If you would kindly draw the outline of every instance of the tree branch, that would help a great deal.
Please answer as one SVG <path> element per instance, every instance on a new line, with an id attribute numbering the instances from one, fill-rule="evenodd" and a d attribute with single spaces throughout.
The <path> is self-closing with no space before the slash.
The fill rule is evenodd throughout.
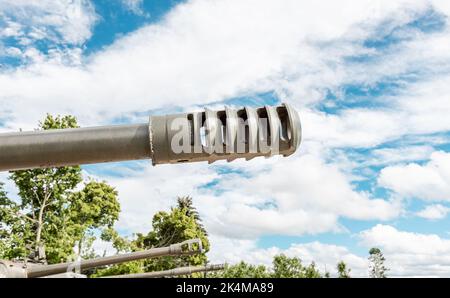
<path id="1" fill-rule="evenodd" d="M 21 217 L 25 219 L 27 219 L 33 222 L 37 222 L 38 221 L 30 217 L 25 214 L 20 213 L 19 211 L 15 211 L 8 209 L 7 210 L 7 211 L 14 215 Z"/>

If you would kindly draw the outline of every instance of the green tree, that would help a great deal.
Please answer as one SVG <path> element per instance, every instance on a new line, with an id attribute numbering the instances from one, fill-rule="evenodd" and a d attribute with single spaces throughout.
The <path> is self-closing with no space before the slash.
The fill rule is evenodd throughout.
<path id="1" fill-rule="evenodd" d="M 146 234 L 135 234 L 136 238 L 131 241 L 119 236 L 117 232 L 112 229 L 106 230 L 101 239 L 108 241 L 112 241 L 114 246 L 118 252 L 124 252 L 137 251 L 160 247 L 164 247 L 173 244 L 196 238 L 201 240 L 204 251 L 203 253 L 190 256 L 172 257 L 163 257 L 139 261 L 131 265 L 116 265 L 98 271 L 94 276 L 103 276 L 128 273 L 132 273 L 156 271 L 171 269 L 178 267 L 191 265 L 193 266 L 206 264 L 207 260 L 206 253 L 209 249 L 209 242 L 206 231 L 201 223 L 201 219 L 193 205 L 191 197 L 179 197 L 176 206 L 171 208 L 170 212 L 160 211 L 153 216 L 152 225 L 152 230 Z"/>
<path id="2" fill-rule="evenodd" d="M 305 267 L 302 263 L 300 258 L 296 257 L 290 258 L 283 254 L 281 254 L 274 257 L 273 262 L 273 272 L 271 276 L 277 278 L 320 278 L 321 276 L 320 272 L 316 268 L 314 261 L 308 266 Z"/>
<path id="3" fill-rule="evenodd" d="M 97 277 L 128 274 L 137 273 L 143 273 L 145 269 L 145 264 L 144 260 L 138 260 L 136 261 L 128 262 L 115 265 L 109 266 L 105 268 L 98 268 L 93 271 L 90 277 Z M 111 242 L 113 247 L 116 249 L 116 254 L 127 252 L 133 252 L 143 250 L 137 246 L 135 242 L 119 235 L 119 234 L 114 228 L 110 227 L 111 228 L 104 229 L 101 236 L 101 239 L 108 242 Z"/>
<path id="4" fill-rule="evenodd" d="M 384 266 L 385 259 L 380 249 L 378 248 L 371 248 L 369 251 L 369 276 L 372 278 L 387 278 L 386 273 L 389 269 Z"/>
<path id="5" fill-rule="evenodd" d="M 146 235 L 138 234 L 137 238 L 134 242 L 137 248 L 148 249 L 155 247 L 161 247 L 191 239 L 198 238 L 201 240 L 204 251 L 204 253 L 190 256 L 184 256 L 179 258 L 167 257 L 162 257 L 157 259 L 153 259 L 146 262 L 146 271 L 153 271 L 170 269 L 181 266 L 194 265 L 201 265 L 206 264 L 207 260 L 206 253 L 209 249 L 209 241 L 205 230 L 203 227 L 199 216 L 192 204 L 192 200 L 187 201 L 183 198 L 178 198 L 177 206 L 172 208 L 170 212 L 161 211 L 155 214 L 153 218 L 152 225 L 153 229 Z"/>
<path id="6" fill-rule="evenodd" d="M 269 273 L 267 268 L 263 265 L 253 265 L 240 261 L 242 262 L 232 265 L 226 264 L 224 270 L 207 274 L 209 277 L 220 278 L 266 278 L 270 277 L 270 273 Z"/>
<path id="7" fill-rule="evenodd" d="M 84 188 L 78 192 L 76 188 L 83 181 L 80 166 L 53 168 L 13 171 L 9 177 L 17 187 L 20 200 L 16 202 L 8 199 L 4 192 L 0 201 L 0 223 L 1 231 L 0 236 L 1 248 L 0 255 L 8 259 L 23 258 L 31 255 L 51 263 L 63 261 L 75 256 L 75 245 L 82 252 L 88 251 L 82 247 L 83 241 L 87 247 L 93 240 L 93 230 L 105 226 L 111 226 L 118 217 L 119 205 L 116 191 L 105 183 L 92 181 L 85 183 Z M 78 127 L 75 117 L 71 116 L 55 117 L 49 115 L 39 124 L 39 128 L 46 130 Z M 41 251 L 41 247 L 45 247 L 46 255 L 36 256 L 36 252 Z"/>
<path id="8" fill-rule="evenodd" d="M 183 209 L 186 210 L 186 215 L 188 216 L 192 216 L 195 220 L 199 229 L 202 231 L 205 236 L 208 236 L 208 234 L 202 223 L 202 221 L 198 212 L 194 206 L 193 203 L 192 197 L 188 196 L 183 196 L 185 197 L 178 197 L 177 201 L 178 207 L 179 209 Z"/>
<path id="9" fill-rule="evenodd" d="M 340 261 L 337 265 L 338 277 L 341 278 L 350 278 L 350 275 L 351 269 L 346 267 L 348 266 L 346 264 L 344 261 Z"/>
<path id="10" fill-rule="evenodd" d="M 317 270 L 315 262 L 311 262 L 311 264 L 305 267 L 304 271 L 305 271 L 303 278 L 322 278 L 322 276 L 318 269 Z"/>
<path id="11" fill-rule="evenodd" d="M 276 278 L 321 278 L 322 276 L 319 271 L 318 271 L 314 262 L 307 266 L 303 265 L 299 257 L 294 257 L 290 258 L 282 254 L 274 256 L 271 271 L 265 265 L 254 265 L 246 263 L 242 261 L 239 263 L 232 265 L 226 265 L 223 271 L 207 274 L 211 277 L 234 278 L 265 278 L 269 277 Z"/>
<path id="12" fill-rule="evenodd" d="M 82 191 L 76 192 L 68 199 L 70 204 L 68 208 L 69 218 L 69 226 L 74 239 L 77 245 L 78 251 L 82 256 L 88 257 L 92 257 L 92 253 L 89 249 L 92 243 L 95 238 L 92 233 L 96 230 L 111 229 L 113 225 L 118 219 L 120 211 L 120 206 L 117 199 L 118 193 L 114 188 L 104 182 L 92 181 L 86 182 Z"/>
<path id="13" fill-rule="evenodd" d="M 0 258 L 5 259 L 12 259 L 18 256 L 26 256 L 27 252 L 25 248 L 26 244 L 26 239 L 29 239 L 33 236 L 31 231 L 34 223 L 31 218 L 30 218 L 25 214 L 20 213 L 21 209 L 20 204 L 13 201 L 8 198 L 3 188 L 3 183 L 0 183 Z"/>

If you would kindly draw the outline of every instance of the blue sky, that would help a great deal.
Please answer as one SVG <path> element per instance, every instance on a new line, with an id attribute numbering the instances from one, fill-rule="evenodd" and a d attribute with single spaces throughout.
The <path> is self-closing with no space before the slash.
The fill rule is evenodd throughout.
<path id="1" fill-rule="evenodd" d="M 449 202 L 450 198 L 450 55 L 449 4 L 441 0 L 361 1 L 265 1 L 166 1 L 146 0 L 17 2 L 8 0 L 0 4 L 0 131 L 32 129 L 46 113 L 75 114 L 83 126 L 147 121 L 148 115 L 170 113 L 207 107 L 272 105 L 287 101 L 300 112 L 304 138 L 300 149 L 294 156 L 227 163 L 153 167 L 146 161 L 83 166 L 86 176 L 107 180 L 119 190 L 123 212 L 116 227 L 125 235 L 148 230 L 153 212 L 171 207 L 178 195 L 192 195 L 211 235 L 212 249 L 209 257 L 214 261 L 268 263 L 276 252 L 299 256 L 306 261 L 317 261 L 320 269 L 332 271 L 340 259 L 348 262 L 354 275 L 367 276 L 367 250 L 378 245 L 385 253 L 393 276 L 450 276 Z M 7 188 L 14 196 L 14 187 L 8 183 Z M 109 246 L 104 243 L 98 243 L 99 249 Z"/>

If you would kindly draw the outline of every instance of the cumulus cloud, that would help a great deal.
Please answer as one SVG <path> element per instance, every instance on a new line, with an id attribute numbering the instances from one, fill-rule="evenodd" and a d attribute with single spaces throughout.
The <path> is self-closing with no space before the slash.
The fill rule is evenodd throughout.
<path id="1" fill-rule="evenodd" d="M 409 198 L 415 198 L 432 201 L 448 201 L 450 198 L 450 153 L 438 151 L 432 154 L 429 162 L 423 165 L 412 163 L 404 165 L 388 166 L 382 170 L 378 179 L 379 185 L 389 189 L 402 196 Z"/>
<path id="2" fill-rule="evenodd" d="M 242 260 L 252 264 L 262 264 L 271 267 L 274 255 L 284 254 L 290 257 L 299 257 L 304 265 L 308 265 L 314 261 L 317 267 L 322 273 L 329 272 L 332 276 L 336 276 L 336 266 L 339 261 L 344 261 L 351 269 L 351 277 L 367 277 L 368 263 L 366 258 L 354 254 L 345 247 L 341 246 L 323 243 L 317 241 L 305 243 L 294 243 L 284 250 L 277 247 L 273 247 L 262 249 L 258 247 L 256 241 L 242 240 L 236 240 L 218 237 L 211 237 L 212 250 L 208 255 L 212 263 L 219 263 L 226 262 L 232 264 L 236 263 Z"/>
<path id="3" fill-rule="evenodd" d="M 35 64 L 72 65 L 81 65 L 83 45 L 91 36 L 93 28 L 97 20 L 97 16 L 90 0 L 82 0 L 68 1 L 64 0 L 52 1 L 16 1 L 6 0 L 0 2 L 0 59 L 7 63 L 0 63 L 0 72 L 15 72 L 15 67 L 10 65 L 7 61 L 15 61 L 14 66 L 18 62 L 22 68 Z M 26 73 L 32 74 L 27 70 Z M 6 100 L 2 97 L 1 101 Z"/>
<path id="4" fill-rule="evenodd" d="M 429 159 L 434 150 L 433 146 L 425 145 L 419 146 L 414 146 L 391 148 L 386 148 L 376 149 L 372 151 L 373 159 L 368 162 L 368 164 L 381 165 L 391 164 L 396 163 L 407 161 L 425 160 Z"/>
<path id="5" fill-rule="evenodd" d="M 0 15 L 7 26 L 1 32 L 0 36 L 17 37 L 24 44 L 33 42 L 34 40 L 47 39 L 53 42 L 62 42 L 72 44 L 80 44 L 90 38 L 92 33 L 91 30 L 97 19 L 92 3 L 88 0 L 76 0 L 72 1 L 60 0 L 56 1 L 52 0 L 28 1 L 26 0 L 3 0 L 0 4 Z"/>
<path id="6" fill-rule="evenodd" d="M 350 147 L 363 148 L 378 146 L 386 142 L 395 140 L 407 135 L 422 135 L 450 131 L 450 119 L 446 116 L 450 113 L 447 95 L 450 91 L 450 75 L 441 75 L 434 78 L 422 81 L 410 86 L 395 96 L 388 96 L 386 100 L 388 107 L 368 108 L 356 108 L 343 110 L 337 114 L 329 114 L 315 110 L 303 109 L 302 114 L 305 131 L 311 133 L 304 138 L 323 144 L 328 147 Z"/>
<path id="7" fill-rule="evenodd" d="M 138 232 L 145 233 L 150 230 L 153 216 L 156 212 L 163 210 L 168 210 L 176 204 L 176 200 L 178 196 L 191 195 L 195 193 L 198 187 L 211 181 L 218 177 L 217 173 L 203 164 L 189 165 L 179 165 L 175 168 L 170 165 L 164 165 L 153 167 L 148 163 L 139 168 L 139 170 L 133 171 L 128 168 L 118 165 L 108 168 L 110 172 L 117 173 L 121 173 L 121 176 L 110 177 L 106 174 L 101 175 L 101 179 L 107 178 L 108 182 L 118 190 L 121 207 L 121 212 L 117 228 L 125 235 L 130 235 Z M 96 178 L 100 178 L 96 173 L 87 171 L 87 175 Z M 195 205 L 200 207 L 195 200 Z"/>
<path id="8" fill-rule="evenodd" d="M 395 276 L 420 276 L 425 277 L 448 276 L 450 273 L 450 239 L 442 238 L 434 234 L 424 234 L 401 231 L 391 226 L 378 224 L 374 227 L 360 233 L 361 244 L 367 247 L 380 247 L 386 258 L 386 264 L 389 269 L 388 275 Z"/>
<path id="9" fill-rule="evenodd" d="M 237 239 L 254 239 L 263 235 L 295 235 L 314 234 L 331 231 L 343 232 L 347 229 L 339 224 L 339 217 L 362 220 L 388 220 L 396 217 L 403 210 L 400 202 L 373 198 L 368 193 L 355 191 L 346 175 L 339 170 L 336 165 L 326 163 L 316 156 L 309 154 L 284 160 L 275 158 L 264 162 L 256 159 L 243 166 L 239 163 L 230 166 L 228 174 L 220 174 L 220 170 L 209 166 L 205 163 L 173 166 L 167 165 L 153 167 L 149 165 L 133 173 L 120 178 L 108 177 L 109 181 L 119 190 L 123 212 L 118 227 L 129 232 L 141 232 L 149 229 L 152 215 L 159 210 L 168 210 L 175 202 L 176 197 L 180 195 L 193 195 L 195 203 L 210 233 Z"/>
<path id="10" fill-rule="evenodd" d="M 355 219 L 388 219 L 396 215 L 398 211 L 387 201 L 369 197 L 368 193 L 357 192 L 352 188 L 350 180 L 335 165 L 323 162 L 319 157 L 313 154 L 304 154 L 299 157 L 293 157 L 284 160 L 280 159 L 270 168 L 248 179 L 237 179 L 233 181 L 224 181 L 223 186 L 227 190 L 238 189 L 247 196 L 254 195 L 264 198 L 272 198 L 278 210 L 287 212 L 295 210 L 321 211 L 344 216 Z"/>
<path id="11" fill-rule="evenodd" d="M 441 277 L 450 275 L 450 260 L 448 256 L 450 251 L 450 240 L 434 234 L 424 234 L 402 231 L 388 225 L 379 224 L 371 228 L 363 231 L 356 235 L 362 247 L 369 249 L 373 247 L 380 247 L 386 259 L 386 265 L 389 269 L 388 276 L 395 277 L 403 276 L 418 277 Z M 347 247 L 319 242 L 293 243 L 286 249 L 281 249 L 277 247 L 264 248 L 258 248 L 256 241 L 242 240 L 235 240 L 212 236 L 211 241 L 213 249 L 208 255 L 213 262 L 224 262 L 235 263 L 241 260 L 255 264 L 264 264 L 270 267 L 273 256 L 282 253 L 292 257 L 300 257 L 305 264 L 315 261 L 321 271 L 327 271 L 336 275 L 336 262 L 343 260 L 352 270 L 350 274 L 354 277 L 368 277 L 368 262 L 367 255 L 362 256 L 351 252 Z"/>
<path id="12" fill-rule="evenodd" d="M 125 8 L 134 13 L 138 15 L 142 15 L 144 14 L 143 5 L 143 0 L 121 0 L 121 1 Z"/>
<path id="13" fill-rule="evenodd" d="M 436 220 L 445 218 L 450 211 L 450 208 L 444 206 L 440 204 L 433 204 L 435 205 L 431 205 L 427 206 L 422 210 L 416 213 L 417 215 L 418 216 L 427 219 L 432 220 Z"/>
<path id="14" fill-rule="evenodd" d="M 74 113 L 81 118 L 82 123 L 108 121 L 123 114 L 174 105 L 183 106 L 195 103 L 202 104 L 218 101 L 235 96 L 275 90 L 281 99 L 294 103 L 298 106 L 316 102 L 324 97 L 324 89 L 338 86 L 349 77 L 346 70 L 345 57 L 367 52 L 360 45 L 377 23 L 389 17 L 401 25 L 413 19 L 415 12 L 428 9 L 425 1 L 385 1 L 382 6 L 378 1 L 318 1 L 311 3 L 288 1 L 280 5 L 275 1 L 236 1 L 232 6 L 228 1 L 190 1 L 174 8 L 162 22 L 144 27 L 120 39 L 107 49 L 87 58 L 85 65 L 74 67 L 45 62 L 11 73 L 0 75 L 1 101 L 8 103 L 0 108 L 0 114 L 8 113 L 11 120 L 6 123 L 11 128 L 28 128 L 37 121 L 37 115 L 47 113 Z M 358 119 L 362 119 L 367 115 L 362 114 Z M 71 41 L 77 38 L 66 37 Z M 367 27 L 366 31 L 358 29 Z M 373 119 L 380 115 L 374 114 Z"/>

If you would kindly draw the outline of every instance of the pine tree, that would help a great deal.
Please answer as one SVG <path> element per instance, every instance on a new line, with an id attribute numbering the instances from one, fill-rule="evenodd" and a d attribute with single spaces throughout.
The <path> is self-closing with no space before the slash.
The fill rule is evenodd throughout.
<path id="1" fill-rule="evenodd" d="M 202 223 L 202 221 L 198 212 L 194 206 L 193 203 L 192 197 L 188 196 L 184 196 L 182 197 L 178 197 L 177 200 L 177 204 L 179 209 L 181 210 L 185 210 L 186 214 L 188 217 L 192 216 L 195 220 L 199 229 L 203 232 L 205 236 L 208 236 L 208 234 Z"/>
<path id="2" fill-rule="evenodd" d="M 153 216 L 152 225 L 153 229 L 146 234 L 136 234 L 136 239 L 130 241 L 122 237 L 113 228 L 104 232 L 101 239 L 113 242 L 113 246 L 119 251 L 125 252 L 132 251 L 138 251 L 158 247 L 162 247 L 192 239 L 197 238 L 201 240 L 204 252 L 199 254 L 176 257 L 168 256 L 137 261 L 130 263 L 117 265 L 104 269 L 98 270 L 94 276 L 103 276 L 133 273 L 156 271 L 172 269 L 178 267 L 204 265 L 208 262 L 206 254 L 209 250 L 210 244 L 204 228 L 200 223 L 200 218 L 195 208 L 192 203 L 192 198 L 188 197 L 182 197 L 178 199 L 177 205 L 171 208 L 170 211 L 162 211 L 158 212 Z M 201 274 L 195 274 L 192 276 L 204 276 Z"/>

